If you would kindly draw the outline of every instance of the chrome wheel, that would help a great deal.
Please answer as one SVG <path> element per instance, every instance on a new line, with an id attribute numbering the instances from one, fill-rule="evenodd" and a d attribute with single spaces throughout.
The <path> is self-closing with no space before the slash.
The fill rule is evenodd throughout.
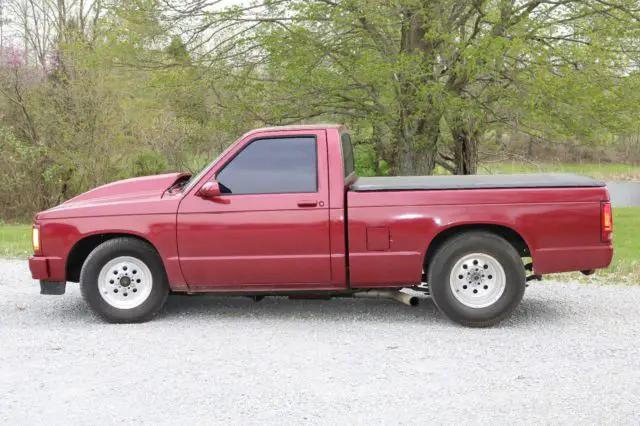
<path id="1" fill-rule="evenodd" d="M 150 294 L 153 286 L 153 278 L 150 270 L 144 262 L 134 257 L 126 256 L 120 256 L 109 261 L 101 268 L 98 278 L 98 286 L 100 294 L 105 301 L 114 308 L 121 309 L 132 309 L 139 306 L 146 301 Z"/>
<path id="2" fill-rule="evenodd" d="M 449 283 L 453 294 L 456 299 L 464 305 L 471 308 L 484 308 L 493 304 L 501 297 L 504 292 L 506 284 L 506 276 L 502 265 L 493 257 L 487 254 L 481 253 L 473 253 L 465 256 L 456 262 L 451 271 Z"/>

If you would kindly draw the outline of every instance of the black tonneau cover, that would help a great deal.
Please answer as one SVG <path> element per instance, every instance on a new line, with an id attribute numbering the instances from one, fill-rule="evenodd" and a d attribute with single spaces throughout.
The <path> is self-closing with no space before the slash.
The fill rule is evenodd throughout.
<path id="1" fill-rule="evenodd" d="M 360 177 L 349 188 L 357 192 L 380 191 L 425 190 L 487 189 L 498 188 L 561 188 L 584 187 L 602 187 L 606 186 L 605 182 L 580 175 L 564 173 L 550 173 L 546 174 L 513 174 L 491 175 L 460 175 L 438 176 L 410 176 L 388 177 Z"/>

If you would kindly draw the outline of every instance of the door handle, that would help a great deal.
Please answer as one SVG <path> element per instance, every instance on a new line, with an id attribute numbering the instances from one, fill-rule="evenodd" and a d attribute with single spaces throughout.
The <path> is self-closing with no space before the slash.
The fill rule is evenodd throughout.
<path id="1" fill-rule="evenodd" d="M 318 201 L 316 200 L 302 200 L 297 203 L 299 207 L 316 207 L 318 203 Z"/>

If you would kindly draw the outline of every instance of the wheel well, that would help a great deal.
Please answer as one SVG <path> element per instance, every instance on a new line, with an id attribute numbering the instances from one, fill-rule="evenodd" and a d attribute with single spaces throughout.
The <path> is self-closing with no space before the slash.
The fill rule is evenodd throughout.
<path id="1" fill-rule="evenodd" d="M 82 266 L 89 255 L 97 246 L 108 240 L 120 237 L 134 238 L 145 242 L 153 247 L 153 245 L 147 240 L 136 235 L 123 233 L 110 233 L 108 234 L 97 234 L 86 237 L 78 241 L 72 248 L 67 258 L 66 267 L 66 281 L 73 282 L 79 282 L 80 273 Z"/>
<path id="2" fill-rule="evenodd" d="M 528 246 L 522 236 L 512 229 L 504 226 L 491 224 L 474 224 L 472 225 L 464 225 L 452 227 L 441 232 L 431 241 L 425 255 L 424 264 L 424 271 L 426 275 L 429 263 L 441 245 L 448 239 L 463 233 L 471 231 L 484 231 L 493 233 L 500 236 L 510 243 L 514 247 L 521 257 L 530 257 L 530 251 Z"/>

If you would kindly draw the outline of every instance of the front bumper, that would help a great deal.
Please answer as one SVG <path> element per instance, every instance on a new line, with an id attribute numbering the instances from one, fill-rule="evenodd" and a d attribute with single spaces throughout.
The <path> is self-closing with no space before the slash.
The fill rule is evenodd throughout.
<path id="1" fill-rule="evenodd" d="M 40 280 L 45 280 L 49 278 L 50 272 L 48 258 L 42 257 L 30 256 L 28 260 L 29 266 L 33 279 Z"/>
<path id="2" fill-rule="evenodd" d="M 28 259 L 29 267 L 33 279 L 39 280 L 56 281 L 66 281 L 65 264 L 64 260 L 58 257 L 30 256 Z"/>
<path id="3" fill-rule="evenodd" d="M 40 294 L 53 295 L 61 295 L 65 293 L 66 287 L 66 282 L 64 279 L 64 264 L 60 258 L 54 258 L 35 256 L 30 256 L 28 260 L 29 266 L 32 276 L 32 278 L 40 281 Z"/>

